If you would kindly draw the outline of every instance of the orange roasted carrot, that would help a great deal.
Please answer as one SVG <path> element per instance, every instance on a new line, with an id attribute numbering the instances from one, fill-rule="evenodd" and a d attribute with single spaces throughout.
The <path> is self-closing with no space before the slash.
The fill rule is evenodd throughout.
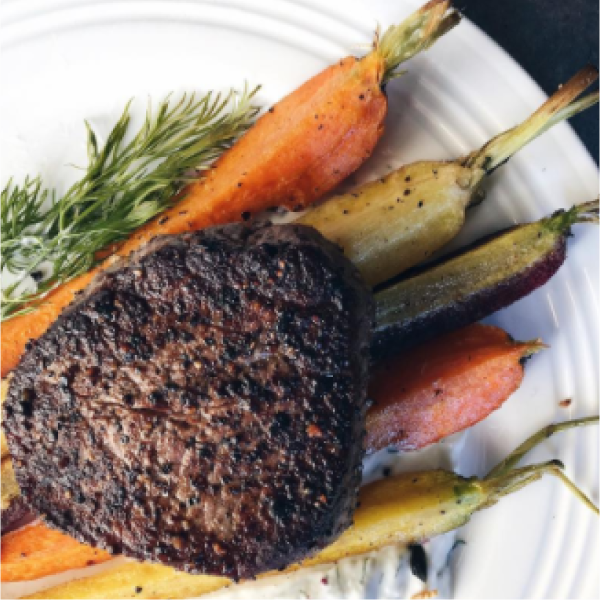
<path id="1" fill-rule="evenodd" d="M 367 56 L 361 59 L 349 57 L 329 67 L 283 99 L 259 119 L 252 128 L 205 173 L 203 178 L 187 187 L 183 199 L 130 236 L 116 252 L 124 257 L 157 235 L 181 233 L 223 223 L 238 221 L 273 206 L 304 207 L 325 194 L 360 166 L 370 154 L 382 134 L 388 102 L 381 86 L 392 77 L 398 65 L 430 45 L 459 21 L 459 15 L 451 9 L 451 0 L 432 0 L 398 26 L 390 28 Z M 2 325 L 2 378 L 16 366 L 28 340 L 39 337 L 92 278 L 110 263 L 110 258 L 93 271 L 73 279 L 51 292 L 32 312 L 9 319 Z"/>
<path id="2" fill-rule="evenodd" d="M 415 450 L 436 442 L 451 434 L 462 430 L 480 421 L 502 405 L 520 385 L 524 376 L 523 359 L 545 347 L 540 341 L 515 342 L 499 327 L 476 324 L 440 337 L 380 364 L 372 371 L 369 393 L 374 402 L 367 414 L 366 451 L 373 452 L 392 444 L 402 450 Z"/>
<path id="3" fill-rule="evenodd" d="M 69 570 L 101 563 L 113 558 L 108 552 L 79 543 L 71 537 L 52 529 L 41 523 L 35 523 L 2 536 L 1 551 L 1 582 L 10 582 L 31 580 Z"/>

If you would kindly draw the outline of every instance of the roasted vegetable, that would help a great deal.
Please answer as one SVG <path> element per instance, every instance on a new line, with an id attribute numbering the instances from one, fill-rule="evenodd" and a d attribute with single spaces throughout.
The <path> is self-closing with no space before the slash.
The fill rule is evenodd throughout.
<path id="1" fill-rule="evenodd" d="M 339 244 L 361 272 L 366 281 L 372 285 L 379 284 L 424 261 L 456 235 L 463 226 L 466 209 L 481 198 L 481 185 L 485 177 L 526 144 L 557 123 L 589 107 L 598 101 L 598 92 L 574 101 L 598 76 L 595 67 L 586 67 L 565 84 L 531 116 L 520 125 L 494 138 L 477 151 L 463 158 L 445 162 L 422 161 L 405 166 L 381 179 L 367 184 L 344 195 L 333 197 L 321 205 L 308 210 L 298 221 L 318 229 L 329 239 Z"/>
<path id="2" fill-rule="evenodd" d="M 260 118 L 252 128 L 204 174 L 203 178 L 188 187 L 180 200 L 171 208 L 132 234 L 118 250 L 117 255 L 126 256 L 156 235 L 181 233 L 217 224 L 238 221 L 272 206 L 304 207 L 333 188 L 360 165 L 371 153 L 382 133 L 388 102 L 381 86 L 394 75 L 399 64 L 425 49 L 459 21 L 459 15 L 450 9 L 450 0 L 432 0 L 398 26 L 392 27 L 374 45 L 374 50 L 361 60 L 349 57 L 324 70 L 281 101 Z M 52 291 L 33 311 L 7 320 L 2 326 L 2 378 L 15 367 L 28 340 L 38 338 L 73 299 L 76 292 L 86 287 L 94 275 L 113 263 L 110 257 L 96 269 L 71 280 Z"/>
<path id="3" fill-rule="evenodd" d="M 2 534 L 5 534 L 19 524 L 27 522 L 33 519 L 33 515 L 20 495 L 20 491 L 12 467 L 11 458 L 7 457 L 2 459 L 0 471 L 1 489 L 1 520 Z"/>
<path id="4" fill-rule="evenodd" d="M 43 524 L 36 523 L 25 526 L 2 537 L 1 552 L 1 582 L 14 582 L 35 579 L 70 569 L 80 568 L 104 562 L 113 558 L 108 552 L 81 544 L 69 536 L 52 529 Z"/>
<path id="5" fill-rule="evenodd" d="M 561 210 L 539 221 L 514 227 L 491 238 L 487 238 L 456 255 L 446 259 L 376 294 L 376 322 L 372 347 L 372 357 L 377 360 L 423 342 L 443 333 L 471 324 L 509 305 L 530 293 L 548 281 L 566 259 L 566 242 L 574 223 L 598 222 L 598 200 L 574 206 L 568 211 Z"/>
<path id="6" fill-rule="evenodd" d="M 512 493 L 548 474 L 558 476 L 591 508 L 597 512 L 596 507 L 564 475 L 559 460 L 520 468 L 515 467 L 517 461 L 530 449 L 553 433 L 572 427 L 595 423 L 599 420 L 595 417 L 555 425 L 544 429 L 530 438 L 486 477 L 482 479 L 475 477 L 465 478 L 450 472 L 439 470 L 403 474 L 375 482 L 362 488 L 360 495 L 360 505 L 355 514 L 354 524 L 333 544 L 312 558 L 290 569 L 329 563 L 397 543 L 416 543 L 454 529 L 466 523 L 476 511 L 492 506 L 502 497 Z M 188 575 L 166 567 L 135 563 L 121 565 L 97 575 L 63 584 L 26 597 L 28 598 L 67 599 L 108 598 L 185 598 L 194 597 L 214 591 L 230 584 L 230 580 L 216 577 Z M 266 573 L 260 577 L 268 577 L 278 573 Z"/>
<path id="7" fill-rule="evenodd" d="M 12 500 L 18 496 L 19 496 L 19 488 L 13 471 L 10 457 L 3 459 L 1 463 L 0 475 L 1 483 L 0 490 L 1 488 L 1 506 L 3 511 L 8 508 Z"/>
<path id="8" fill-rule="evenodd" d="M 442 438 L 473 425 L 501 406 L 520 385 L 524 376 L 523 359 L 543 348 L 541 341 L 515 342 L 499 327 L 476 324 L 435 339 L 377 365 L 372 372 L 369 395 L 374 402 L 367 414 L 367 427 L 366 446 L 368 452 L 374 452 L 392 444 L 401 450 L 415 450 L 436 442 Z"/>

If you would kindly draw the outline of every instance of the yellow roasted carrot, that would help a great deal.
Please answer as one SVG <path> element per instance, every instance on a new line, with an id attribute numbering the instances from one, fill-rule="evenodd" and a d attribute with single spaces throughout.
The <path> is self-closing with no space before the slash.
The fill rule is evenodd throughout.
<path id="1" fill-rule="evenodd" d="M 327 238 L 341 246 L 346 256 L 357 266 L 366 282 L 375 286 L 424 261 L 458 234 L 464 223 L 467 208 L 482 199 L 481 188 L 485 177 L 520 149 L 552 126 L 595 104 L 598 100 L 598 93 L 594 92 L 580 99 L 576 99 L 597 77 L 597 70 L 589 65 L 577 73 L 523 123 L 495 137 L 478 150 L 467 156 L 451 161 L 421 161 L 406 165 L 382 178 L 364 185 L 348 193 L 333 197 L 319 206 L 311 207 L 298 221 L 316 228 Z"/>

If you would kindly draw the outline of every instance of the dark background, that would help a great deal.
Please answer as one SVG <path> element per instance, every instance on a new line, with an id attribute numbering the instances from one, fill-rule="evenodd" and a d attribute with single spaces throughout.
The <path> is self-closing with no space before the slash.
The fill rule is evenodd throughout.
<path id="1" fill-rule="evenodd" d="M 455 0 L 454 5 L 506 50 L 533 78 L 547 94 L 551 94 L 559 85 L 567 80 L 579 69 L 589 62 L 598 67 L 599 0 Z M 598 164 L 599 149 L 599 125 L 598 108 L 593 108 L 572 119 L 571 123 Z"/>

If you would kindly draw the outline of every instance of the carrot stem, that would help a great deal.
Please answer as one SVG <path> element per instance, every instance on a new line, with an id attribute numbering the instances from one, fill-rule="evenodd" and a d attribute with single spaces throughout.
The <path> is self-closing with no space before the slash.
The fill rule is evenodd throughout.
<path id="1" fill-rule="evenodd" d="M 514 450 L 513 452 L 497 465 L 488 473 L 487 478 L 491 478 L 500 476 L 514 468 L 521 459 L 536 446 L 556 433 L 579 427 L 598 424 L 599 420 L 599 416 L 595 416 L 571 420 L 554 424 L 550 424 L 531 436 Z"/>
<path id="2" fill-rule="evenodd" d="M 592 66 L 587 66 L 577 73 L 554 94 L 535 112 L 521 124 L 497 136 L 488 142 L 480 149 L 467 156 L 463 161 L 464 166 L 476 169 L 482 169 L 488 174 L 507 160 L 520 149 L 559 122 L 569 118 L 597 103 L 599 98 L 598 92 L 592 93 L 578 100 L 575 99 L 598 78 L 598 70 Z"/>
<path id="3" fill-rule="evenodd" d="M 460 14 L 452 8 L 452 3 L 448 0 L 432 0 L 400 24 L 390 26 L 380 40 L 376 37 L 375 42 L 375 51 L 384 58 L 385 64 L 382 85 L 402 73 L 395 72 L 398 66 L 418 53 L 428 48 L 437 40 L 460 22 Z"/>

